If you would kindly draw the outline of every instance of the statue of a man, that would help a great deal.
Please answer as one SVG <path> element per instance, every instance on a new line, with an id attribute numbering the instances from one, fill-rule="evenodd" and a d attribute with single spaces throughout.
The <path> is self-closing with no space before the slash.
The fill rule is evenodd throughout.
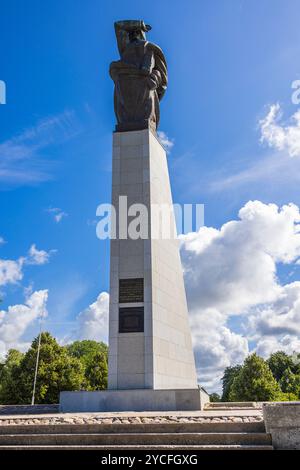
<path id="1" fill-rule="evenodd" d="M 165 58 L 161 49 L 156 45 L 147 41 L 144 33 L 149 31 L 152 27 L 139 20 L 124 20 L 115 23 L 115 30 L 120 57 L 119 61 L 112 62 L 110 66 L 110 75 L 115 84 L 114 101 L 114 106 L 117 122 L 116 131 L 122 131 L 137 130 L 149 128 L 155 131 L 159 123 L 159 102 L 162 98 L 165 92 L 167 85 L 167 67 Z"/>

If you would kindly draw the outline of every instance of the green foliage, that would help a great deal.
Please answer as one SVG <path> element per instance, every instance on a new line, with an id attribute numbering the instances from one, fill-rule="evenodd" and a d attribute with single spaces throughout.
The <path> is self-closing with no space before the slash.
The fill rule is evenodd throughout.
<path id="1" fill-rule="evenodd" d="M 10 349 L 6 355 L 5 362 L 0 365 L 0 402 L 5 402 L 5 400 L 3 401 L 10 379 L 13 369 L 19 365 L 21 361 L 24 356 L 21 352 L 15 349 Z"/>
<path id="2" fill-rule="evenodd" d="M 82 363 L 84 367 L 84 379 L 82 388 L 86 390 L 99 390 L 107 388 L 108 364 L 108 348 L 106 344 L 102 342 L 98 342 L 90 340 L 84 340 L 82 341 L 76 341 L 67 347 L 68 351 L 70 355 L 79 359 Z"/>
<path id="3" fill-rule="evenodd" d="M 107 388 L 108 366 L 107 358 L 107 354 L 99 352 L 94 355 L 92 361 L 86 366 L 85 373 L 86 382 L 87 386 L 86 390 L 99 390 Z"/>
<path id="4" fill-rule="evenodd" d="M 107 387 L 108 364 L 108 348 L 106 344 L 88 340 L 77 341 L 65 347 L 59 345 L 49 333 L 45 332 L 41 337 L 40 357 L 38 370 L 36 390 L 36 403 L 57 403 L 59 398 L 59 392 L 63 390 L 101 390 Z M 272 354 L 266 362 L 254 353 L 247 357 L 244 364 L 226 368 L 223 377 L 223 389 L 222 398 L 216 393 L 211 393 L 210 398 L 211 402 L 223 401 L 296 401 L 300 399 L 300 354 L 295 353 L 290 356 L 281 351 Z M 33 383 L 37 354 L 38 338 L 35 338 L 28 352 L 24 354 L 14 349 L 9 350 L 4 362 L 0 364 L 0 403 L 7 404 L 27 404 L 31 402 Z"/>
<path id="5" fill-rule="evenodd" d="M 260 357 L 254 353 L 246 358 L 245 362 L 238 375 L 234 379 L 230 390 L 229 397 L 230 401 L 276 401 L 281 392 L 279 385 L 276 381 L 267 363 Z"/>
<path id="6" fill-rule="evenodd" d="M 222 390 L 222 401 L 225 402 L 229 401 L 229 396 L 232 384 L 234 380 L 242 369 L 242 365 L 235 365 L 237 366 L 228 367 L 225 369 L 224 374 L 222 380 L 223 385 Z"/>
<path id="7" fill-rule="evenodd" d="M 265 361 L 254 353 L 245 360 L 244 364 L 226 368 L 222 379 L 223 383 L 223 388 L 222 401 L 292 401 L 300 399 L 300 353 L 295 353 L 292 355 L 288 355 L 282 351 L 278 351 L 274 353 Z"/>
<path id="8" fill-rule="evenodd" d="M 286 393 L 288 393 L 292 394 L 297 397 L 300 398 L 300 374 L 294 374 L 289 367 L 283 373 L 281 378 L 279 382 L 281 390 Z"/>
<path id="9" fill-rule="evenodd" d="M 63 390 L 79 390 L 84 378 L 84 369 L 81 361 L 69 355 L 66 348 L 59 345 L 53 337 L 49 333 L 45 332 L 41 337 L 40 355 L 36 387 L 36 403 L 57 403 L 59 398 L 59 392 Z M 18 364 L 13 365 L 9 376 L 1 388 L 1 394 L 0 398 L 2 403 L 11 404 L 28 404 L 31 400 L 35 368 L 37 355 L 38 337 L 32 343 L 31 347 L 21 359 Z"/>
<path id="10" fill-rule="evenodd" d="M 221 402 L 221 398 L 219 394 L 217 393 L 214 393 L 210 394 L 210 401 L 213 402 Z"/>
<path id="11" fill-rule="evenodd" d="M 86 363 L 90 362 L 90 358 L 94 356 L 97 353 L 101 353 L 108 354 L 108 348 L 106 344 L 102 342 L 99 342 L 91 340 L 83 340 L 81 341 L 76 341 L 67 346 L 68 353 L 72 356 L 82 359 Z"/>
<path id="12" fill-rule="evenodd" d="M 57 342 L 48 332 L 41 334 L 41 343 L 37 378 L 35 399 L 36 403 L 57 403 L 59 399 L 59 392 L 65 390 L 100 390 L 107 388 L 108 367 L 107 363 L 108 349 L 106 344 L 87 340 L 74 342 L 66 347 L 60 346 Z M 23 354 L 16 350 L 9 350 L 4 363 L 0 364 L 0 403 L 7 404 L 27 404 L 31 402 L 34 376 L 37 357 L 38 339 L 36 337 L 27 353 Z"/>
<path id="13" fill-rule="evenodd" d="M 299 400 L 298 396 L 292 393 L 279 392 L 278 397 L 277 395 L 276 401 L 297 401 Z"/>
<path id="14" fill-rule="evenodd" d="M 291 368 L 292 372 L 294 372 L 296 374 L 300 374 L 300 353 L 297 353 L 295 352 L 290 356 L 293 364 Z"/>
<path id="15" fill-rule="evenodd" d="M 294 367 L 294 362 L 292 357 L 287 355 L 284 351 L 278 351 L 272 354 L 271 354 L 270 358 L 266 361 L 270 368 L 276 381 L 280 381 L 286 369 L 290 369 Z"/>

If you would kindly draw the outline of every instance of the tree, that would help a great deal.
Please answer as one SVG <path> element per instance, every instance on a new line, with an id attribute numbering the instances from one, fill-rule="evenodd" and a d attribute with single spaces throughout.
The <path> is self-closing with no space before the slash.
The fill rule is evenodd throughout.
<path id="1" fill-rule="evenodd" d="M 298 401 L 298 396 L 292 393 L 286 392 L 288 393 L 282 392 L 280 392 L 277 397 L 276 400 L 277 401 Z"/>
<path id="2" fill-rule="evenodd" d="M 86 366 L 85 373 L 86 380 L 88 384 L 88 390 L 96 390 L 107 389 L 108 369 L 107 354 L 99 352 L 94 355 L 92 361 Z"/>
<path id="3" fill-rule="evenodd" d="M 281 392 L 280 388 L 273 375 L 267 363 L 260 357 L 254 353 L 246 358 L 245 362 L 238 375 L 234 378 L 229 395 L 230 401 L 268 401 L 277 400 Z"/>
<path id="4" fill-rule="evenodd" d="M 84 367 L 84 374 L 85 376 L 83 384 L 83 388 L 86 390 L 99 390 L 107 388 L 108 364 L 108 348 L 106 344 L 102 342 L 98 342 L 90 340 L 83 340 L 81 341 L 77 341 L 67 346 L 68 352 L 71 356 L 78 358 L 82 363 Z"/>
<path id="5" fill-rule="evenodd" d="M 103 353 L 108 354 L 108 348 L 106 344 L 102 342 L 98 342 L 93 340 L 83 340 L 81 341 L 75 341 L 67 346 L 68 353 L 72 356 L 77 358 L 83 360 L 86 364 L 89 363 L 91 358 L 97 353 Z"/>
<path id="6" fill-rule="evenodd" d="M 273 375 L 278 383 L 281 379 L 286 369 L 290 369 L 293 368 L 294 364 L 293 358 L 282 351 L 277 351 L 271 355 L 267 361 L 266 361 L 271 370 Z"/>
<path id="7" fill-rule="evenodd" d="M 221 402 L 221 398 L 219 394 L 217 393 L 214 393 L 210 394 L 210 401 L 213 402 Z"/>
<path id="8" fill-rule="evenodd" d="M 235 378 L 239 373 L 242 367 L 241 365 L 235 365 L 237 366 L 226 367 L 222 379 L 222 401 L 225 402 L 229 401 L 229 397 L 232 384 Z"/>
<path id="9" fill-rule="evenodd" d="M 11 377 L 12 371 L 15 367 L 19 366 L 21 361 L 24 356 L 21 352 L 15 349 L 10 349 L 6 355 L 5 362 L 1 364 L 0 371 L 0 403 L 6 403 L 6 395 L 5 397 L 7 387 Z"/>
<path id="10" fill-rule="evenodd" d="M 283 373 L 279 383 L 280 387 L 283 392 L 292 394 L 298 398 L 300 398 L 300 375 L 298 374 L 294 374 L 289 367 Z"/>
<path id="11" fill-rule="evenodd" d="M 292 361 L 293 365 L 291 369 L 295 374 L 300 374 L 300 353 L 297 353 L 295 352 L 290 356 Z"/>
<path id="12" fill-rule="evenodd" d="M 57 342 L 47 331 L 41 334 L 41 340 L 40 355 L 36 387 L 36 403 L 58 403 L 59 397 L 59 392 L 65 390 L 80 390 L 84 378 L 84 369 L 82 363 L 76 357 L 70 357 L 65 347 L 60 346 Z M 38 338 L 35 338 L 30 348 L 21 360 L 19 364 L 13 367 L 9 379 L 2 392 L 5 399 L 5 403 L 30 403 L 32 394 L 33 383 L 37 354 Z"/>

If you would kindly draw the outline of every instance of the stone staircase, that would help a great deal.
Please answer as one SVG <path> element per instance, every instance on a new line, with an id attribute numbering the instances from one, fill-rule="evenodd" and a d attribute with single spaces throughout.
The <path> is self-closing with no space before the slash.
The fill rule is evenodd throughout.
<path id="1" fill-rule="evenodd" d="M 96 450 L 100 451 L 109 450 L 238 450 L 273 450 L 270 435 L 266 433 L 263 421 L 243 422 L 223 421 L 221 416 L 218 422 L 201 422 L 189 422 L 188 418 L 183 422 L 127 424 L 122 423 L 98 424 L 0 424 L 0 450 Z"/>

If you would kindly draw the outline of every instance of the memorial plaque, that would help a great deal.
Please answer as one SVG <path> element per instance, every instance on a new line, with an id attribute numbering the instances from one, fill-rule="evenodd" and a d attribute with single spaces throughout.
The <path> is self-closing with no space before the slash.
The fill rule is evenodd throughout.
<path id="1" fill-rule="evenodd" d="M 119 279 L 119 303 L 125 303 L 144 302 L 144 278 L 134 278 L 132 279 Z"/>
<path id="2" fill-rule="evenodd" d="M 119 310 L 119 333 L 123 333 L 144 332 L 144 307 L 120 307 Z"/>

